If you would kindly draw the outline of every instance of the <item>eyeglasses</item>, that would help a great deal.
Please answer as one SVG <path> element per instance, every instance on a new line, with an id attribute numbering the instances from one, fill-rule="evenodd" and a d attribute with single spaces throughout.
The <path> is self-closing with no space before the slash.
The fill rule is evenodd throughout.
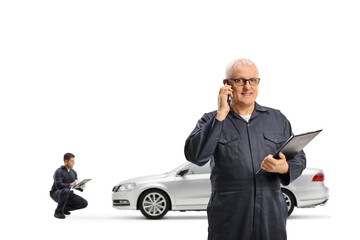
<path id="1" fill-rule="evenodd" d="M 244 86 L 246 83 L 248 81 L 250 85 L 255 86 L 257 86 L 259 84 L 260 80 L 260 78 L 253 78 L 247 79 L 243 78 L 231 79 L 228 78 L 227 80 L 229 80 L 234 81 L 237 86 Z"/>

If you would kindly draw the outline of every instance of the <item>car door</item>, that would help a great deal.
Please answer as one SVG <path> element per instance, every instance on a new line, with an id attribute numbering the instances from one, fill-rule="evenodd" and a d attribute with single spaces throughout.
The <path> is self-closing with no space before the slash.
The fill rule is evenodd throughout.
<path id="1" fill-rule="evenodd" d="M 191 163 L 187 166 L 189 170 L 184 176 L 176 175 L 175 179 L 174 192 L 176 208 L 179 210 L 193 209 L 196 210 L 205 210 L 207 206 L 210 196 L 211 192 L 210 173 L 211 172 L 209 162 L 201 167 Z"/>

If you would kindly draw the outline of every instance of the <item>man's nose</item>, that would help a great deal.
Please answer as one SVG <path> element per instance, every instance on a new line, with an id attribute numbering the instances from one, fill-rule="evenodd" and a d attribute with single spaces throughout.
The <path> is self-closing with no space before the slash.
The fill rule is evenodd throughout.
<path id="1" fill-rule="evenodd" d="M 249 81 L 246 81 L 244 85 L 242 86 L 245 88 L 249 89 L 251 86 Z"/>

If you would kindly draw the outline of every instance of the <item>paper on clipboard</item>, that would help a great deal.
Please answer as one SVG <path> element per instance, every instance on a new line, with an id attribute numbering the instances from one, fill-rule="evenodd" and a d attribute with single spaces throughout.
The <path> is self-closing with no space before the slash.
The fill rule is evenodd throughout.
<path id="1" fill-rule="evenodd" d="M 80 187 L 84 184 L 85 184 L 91 180 L 93 179 L 85 179 L 75 185 L 71 187 L 73 188 L 76 189 L 74 188 L 79 188 Z"/>

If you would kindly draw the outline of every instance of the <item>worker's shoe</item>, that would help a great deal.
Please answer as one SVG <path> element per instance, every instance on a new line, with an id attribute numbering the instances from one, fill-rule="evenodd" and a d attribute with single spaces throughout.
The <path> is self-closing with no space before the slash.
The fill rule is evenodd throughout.
<path id="1" fill-rule="evenodd" d="M 64 210 L 64 215 L 70 215 L 72 213 L 70 211 L 66 210 Z"/>
<path id="2" fill-rule="evenodd" d="M 65 219 L 65 216 L 63 212 L 55 210 L 54 218 L 55 217 L 61 219 Z"/>

